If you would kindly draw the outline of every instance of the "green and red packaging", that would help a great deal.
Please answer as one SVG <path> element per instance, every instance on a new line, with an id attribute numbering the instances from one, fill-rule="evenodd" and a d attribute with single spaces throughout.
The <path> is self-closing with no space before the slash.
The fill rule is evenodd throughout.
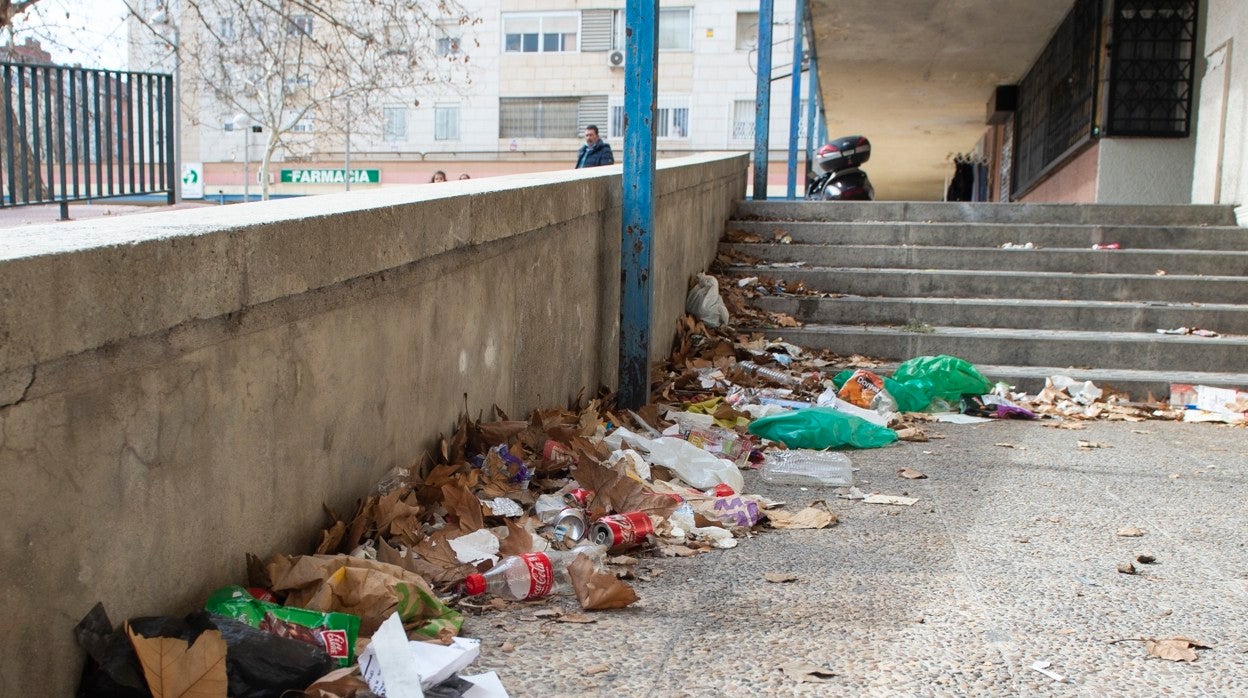
<path id="1" fill-rule="evenodd" d="M 339 667 L 350 666 L 355 660 L 354 652 L 360 624 L 359 616 L 337 612 L 321 612 L 259 600 L 240 586 L 227 586 L 214 591 L 205 604 L 205 611 L 232 618 L 280 637 L 286 637 L 322 646 Z"/>

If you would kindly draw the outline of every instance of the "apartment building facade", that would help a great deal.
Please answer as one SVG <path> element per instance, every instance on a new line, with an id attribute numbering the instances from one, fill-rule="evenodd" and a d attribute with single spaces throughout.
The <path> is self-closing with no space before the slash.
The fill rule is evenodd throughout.
<path id="1" fill-rule="evenodd" d="M 349 150 L 351 171 L 366 170 L 353 178 L 352 187 L 428 182 L 434 171 L 444 170 L 452 181 L 462 174 L 474 177 L 572 167 L 586 125 L 596 125 L 621 159 L 624 153 L 624 0 L 460 0 L 467 22 L 449 15 L 431 33 L 437 54 L 459 64 L 456 76 L 391 95 L 375 114 L 359 115 L 362 126 L 347 138 L 341 128 L 323 128 L 314 121 L 296 125 L 301 147 L 278 150 L 269 178 L 273 194 L 311 194 L 341 189 Z M 666 0 L 660 3 L 657 140 L 660 158 L 702 151 L 753 150 L 757 79 L 758 3 L 754 0 Z M 230 110 L 201 93 L 183 114 L 182 161 L 202 165 L 206 196 L 237 194 L 242 188 L 244 159 L 253 177 L 263 134 L 246 134 L 232 128 Z M 787 156 L 794 24 L 792 4 L 778 2 L 774 26 L 770 144 L 775 162 Z M 801 133 L 804 138 L 809 79 L 802 74 Z M 136 61 L 159 47 L 134 41 Z M 315 33 L 319 19 L 311 16 L 300 28 Z M 782 166 L 772 170 L 782 178 Z"/>

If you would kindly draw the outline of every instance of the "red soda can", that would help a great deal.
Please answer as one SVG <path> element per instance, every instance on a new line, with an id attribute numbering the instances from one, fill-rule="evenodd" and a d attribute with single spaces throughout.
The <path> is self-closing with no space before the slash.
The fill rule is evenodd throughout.
<path id="1" fill-rule="evenodd" d="M 594 495 L 593 491 L 582 488 L 576 488 L 564 494 L 565 502 L 570 506 L 577 506 L 583 508 L 587 506 L 588 502 Z"/>
<path id="2" fill-rule="evenodd" d="M 649 534 L 654 533 L 653 523 L 648 515 L 643 512 L 632 512 L 624 514 L 617 514 L 603 517 L 593 524 L 591 531 L 591 538 L 594 543 L 601 545 L 606 545 L 610 549 L 620 549 L 634 547 L 641 544 Z"/>

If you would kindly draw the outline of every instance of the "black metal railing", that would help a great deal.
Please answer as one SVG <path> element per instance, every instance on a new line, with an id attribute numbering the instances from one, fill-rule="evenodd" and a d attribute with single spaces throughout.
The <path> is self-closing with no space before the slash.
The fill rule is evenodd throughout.
<path id="1" fill-rule="evenodd" d="M 1052 170 L 1092 140 L 1095 134 L 1096 109 L 1101 37 L 1102 0 L 1078 0 L 1019 87 L 1019 110 L 1016 116 L 1014 153 L 1015 161 L 1013 191 L 1016 195 L 1023 194 L 1040 181 Z"/>
<path id="2" fill-rule="evenodd" d="M 176 190 L 173 80 L 169 74 L 99 70 L 24 63 L 0 63 L 4 109 L 0 132 L 0 207 L 60 203 L 62 218 L 68 218 L 69 202 L 164 192 L 173 204 Z"/>

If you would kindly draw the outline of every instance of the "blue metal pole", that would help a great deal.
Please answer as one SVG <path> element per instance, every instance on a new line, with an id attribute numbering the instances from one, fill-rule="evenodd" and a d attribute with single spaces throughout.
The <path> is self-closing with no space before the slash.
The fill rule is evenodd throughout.
<path id="1" fill-rule="evenodd" d="M 818 73 L 817 58 L 812 33 L 808 62 L 809 66 L 807 108 L 807 115 L 806 122 L 807 126 L 806 153 L 806 170 L 810 171 L 813 162 L 816 131 L 815 119 L 816 115 L 816 105 L 819 98 L 818 85 Z"/>
<path id="2" fill-rule="evenodd" d="M 805 0 L 796 0 L 794 17 L 793 60 L 791 75 L 790 123 L 788 151 L 787 188 L 786 193 L 788 200 L 796 199 L 797 159 L 801 109 L 801 67 L 803 52 L 803 38 L 802 25 L 804 16 Z"/>
<path id="3" fill-rule="evenodd" d="M 769 122 L 772 58 L 772 45 L 774 0 L 759 0 L 759 17 L 756 104 L 753 200 L 767 200 L 767 186 L 769 139 Z"/>
<path id="4" fill-rule="evenodd" d="M 657 96 L 657 64 L 658 0 L 627 0 L 625 40 L 626 62 L 624 114 L 625 148 L 623 156 L 620 329 L 618 374 L 619 386 L 618 403 L 621 408 L 637 409 L 649 401 L 649 358 L 651 342 L 652 273 L 652 236 L 654 225 L 655 136 L 654 121 Z"/>

